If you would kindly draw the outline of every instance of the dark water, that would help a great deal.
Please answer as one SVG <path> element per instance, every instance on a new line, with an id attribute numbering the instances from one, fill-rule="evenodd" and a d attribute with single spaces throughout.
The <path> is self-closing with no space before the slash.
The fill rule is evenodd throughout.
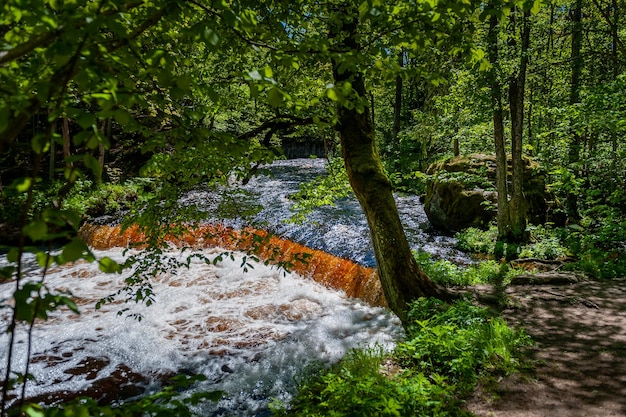
<path id="1" fill-rule="evenodd" d="M 222 194 L 206 191 L 194 191 L 183 198 L 182 203 L 196 205 L 209 213 L 209 221 L 221 221 L 236 228 L 249 225 L 267 229 L 280 236 L 335 255 L 353 260 L 367 266 L 376 266 L 367 224 L 364 214 L 357 200 L 353 197 L 340 200 L 333 207 L 320 207 L 308 216 L 304 224 L 295 224 L 288 221 L 292 215 L 293 201 L 288 197 L 298 191 L 300 184 L 311 180 L 317 176 L 326 175 L 326 161 L 322 159 L 293 159 L 284 161 L 278 161 L 269 167 L 273 176 L 261 176 L 253 179 L 245 186 L 239 185 Z M 456 241 L 453 237 L 439 234 L 432 229 L 418 195 L 395 195 L 396 203 L 409 241 L 413 249 L 428 252 L 436 258 L 444 258 L 454 262 L 463 263 L 470 262 L 466 255 L 453 248 Z M 255 208 L 259 211 L 253 214 L 245 213 L 246 208 Z"/>

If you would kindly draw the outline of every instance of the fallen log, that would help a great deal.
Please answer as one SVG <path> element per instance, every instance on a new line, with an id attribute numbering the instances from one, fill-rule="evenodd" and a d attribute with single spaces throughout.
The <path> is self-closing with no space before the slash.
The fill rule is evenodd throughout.
<path id="1" fill-rule="evenodd" d="M 531 274 L 523 274 L 515 276 L 511 279 L 511 285 L 555 285 L 574 284 L 585 280 L 584 276 L 578 273 L 558 271 L 549 271 L 547 272 L 543 272 Z"/>

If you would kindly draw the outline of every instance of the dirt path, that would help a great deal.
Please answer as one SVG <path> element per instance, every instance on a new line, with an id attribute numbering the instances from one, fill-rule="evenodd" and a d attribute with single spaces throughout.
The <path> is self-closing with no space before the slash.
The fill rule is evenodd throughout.
<path id="1" fill-rule="evenodd" d="M 532 336 L 536 343 L 531 355 L 537 362 L 533 375 L 519 375 L 504 379 L 498 385 L 494 392 L 480 392 L 468 402 L 468 409 L 480 417 L 603 417 L 626 416 L 626 278 L 605 281 L 587 281 L 569 285 L 511 286 L 506 291 L 516 308 L 504 310 L 503 314 L 510 324 L 521 326 Z"/>

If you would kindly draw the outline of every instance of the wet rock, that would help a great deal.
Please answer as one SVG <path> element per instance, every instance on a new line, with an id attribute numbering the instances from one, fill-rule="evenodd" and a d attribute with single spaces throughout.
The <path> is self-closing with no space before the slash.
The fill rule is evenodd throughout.
<path id="1" fill-rule="evenodd" d="M 428 182 L 424 202 L 424 209 L 430 221 L 435 228 L 447 231 L 456 231 L 469 227 L 485 227 L 496 217 L 497 197 L 495 186 L 495 172 L 496 164 L 494 155 L 472 154 L 473 155 L 449 158 L 431 165 L 426 172 L 431 177 Z M 561 205 L 546 185 L 546 172 L 540 165 L 525 156 L 523 162 L 523 185 L 528 221 L 533 224 L 542 224 L 549 222 L 562 225 L 565 221 Z M 509 157 L 508 164 L 508 176 L 510 182 L 511 172 L 511 161 Z"/>
<path id="2" fill-rule="evenodd" d="M 134 371 L 125 365 L 122 364 L 117 366 L 109 376 L 97 379 L 87 388 L 77 391 L 60 390 L 47 393 L 35 397 L 27 398 L 25 402 L 37 403 L 45 405 L 55 405 L 71 401 L 81 397 L 86 397 L 94 399 L 101 405 L 109 404 L 125 400 L 143 394 L 147 385 L 150 381 L 149 378 Z M 90 379 L 96 378 L 97 374 L 110 362 L 101 358 L 88 358 L 81 362 L 83 366 L 83 370 L 87 372 L 87 378 Z M 74 375 L 81 375 L 80 370 L 80 366 L 65 372 Z"/>

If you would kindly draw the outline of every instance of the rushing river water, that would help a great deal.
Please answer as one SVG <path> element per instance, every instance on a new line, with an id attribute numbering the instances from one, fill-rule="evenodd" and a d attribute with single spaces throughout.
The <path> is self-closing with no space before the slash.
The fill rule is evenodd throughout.
<path id="1" fill-rule="evenodd" d="M 374 308 L 302 277 L 262 265 L 257 265 L 245 274 L 240 267 L 241 257 L 227 259 L 215 266 L 197 259 L 174 274 L 164 274 L 152 282 L 156 300 L 152 306 L 113 303 L 96 310 L 95 302 L 124 286 L 124 275 L 101 274 L 96 264 L 83 263 L 53 269 L 46 278 L 47 285 L 56 290 L 71 290 L 81 310 L 80 317 L 63 310 L 56 312 L 44 323 L 39 323 L 34 329 L 31 370 L 36 380 L 28 384 L 27 397 L 38 397 L 45 393 L 86 390 L 98 379 L 118 380 L 120 375 L 143 375 L 142 385 L 157 385 L 164 375 L 182 372 L 202 373 L 209 379 L 195 389 L 222 390 L 228 394 L 220 402 L 207 404 L 201 415 L 245 416 L 262 415 L 272 397 L 287 400 L 294 391 L 293 378 L 309 364 L 336 361 L 353 347 L 377 344 L 389 348 L 402 333 L 398 320 L 381 308 Z M 24 370 L 26 356 L 26 329 L 22 327 L 17 332 L 16 356 L 12 369 Z M 122 250 L 108 250 L 96 254 L 122 260 Z M 0 357 L 6 358 L 7 334 L 0 336 Z M 0 298 L 5 299 L 11 295 L 12 285 L 0 285 Z M 4 309 L 1 322 L 8 323 L 8 309 Z M 141 322 L 128 314 L 142 314 Z M 116 314 L 124 307 L 131 309 L 121 315 Z M 176 251 L 164 254 L 181 258 Z M 207 249 L 204 254 L 211 256 L 216 251 Z"/>
<path id="2" fill-rule="evenodd" d="M 211 214 L 220 213 L 210 220 L 224 222 L 237 229 L 249 224 L 269 230 L 281 236 L 316 249 L 320 249 L 338 256 L 353 260 L 367 266 L 375 267 L 375 261 L 369 235 L 369 231 L 364 214 L 355 198 L 346 198 L 337 202 L 335 206 L 318 208 L 308 216 L 306 224 L 295 224 L 288 221 L 294 213 L 290 210 L 294 203 L 289 197 L 298 191 L 300 184 L 326 173 L 326 159 L 298 159 L 278 161 L 271 166 L 272 177 L 262 176 L 254 178 L 244 186 L 237 186 L 224 196 L 210 191 L 196 191 L 187 195 L 183 200 L 185 204 L 193 204 Z M 469 258 L 454 248 L 455 239 L 449 236 L 444 236 L 432 231 L 418 195 L 396 195 L 395 200 L 409 241 L 413 249 L 427 252 L 436 257 L 441 257 L 461 263 L 470 262 Z M 246 217 L 232 215 L 233 202 L 242 202 L 260 209 L 256 214 Z"/>
<path id="3" fill-rule="evenodd" d="M 398 320 L 384 309 L 372 307 L 300 276 L 259 264 L 245 273 L 241 267 L 241 254 L 214 265 L 195 258 L 187 268 L 180 268 L 174 273 L 163 273 L 152 282 L 156 302 L 151 306 L 114 302 L 95 310 L 96 301 L 123 288 L 126 275 L 101 274 L 96 264 L 83 263 L 53 268 L 45 278 L 46 286 L 57 291 L 70 291 L 80 308 L 81 316 L 62 311 L 53 312 L 47 321 L 37 323 L 34 329 L 30 371 L 36 379 L 27 385 L 27 398 L 39 398 L 65 392 L 89 392 L 101 381 L 112 381 L 122 391 L 141 385 L 149 390 L 156 389 L 168 375 L 184 372 L 204 374 L 209 379 L 193 389 L 221 390 L 226 393 L 221 401 L 204 405 L 198 414 L 206 416 L 266 416 L 268 403 L 274 398 L 287 401 L 295 391 L 294 378 L 311 364 L 335 362 L 353 347 L 378 345 L 389 349 L 403 333 Z M 217 213 L 228 199 L 252 202 L 263 208 L 249 220 L 234 216 L 224 220 L 236 228 L 249 223 L 266 227 L 287 238 L 372 266 L 373 258 L 364 217 L 355 200 L 345 199 L 335 207 L 318 209 L 304 226 L 283 222 L 291 215 L 289 195 L 296 191 L 299 183 L 324 172 L 324 160 L 284 160 L 273 165 L 274 177 L 259 177 L 226 196 L 200 191 L 188 194 L 181 204 L 197 204 L 209 213 Z M 428 223 L 418 197 L 398 197 L 397 202 L 413 246 L 440 256 L 462 257 L 452 249 L 453 239 L 427 233 Z M 16 354 L 11 368 L 21 373 L 26 365 L 26 328 L 17 329 Z M 3 326 L 0 338 L 0 372 L 5 373 L 8 338 L 4 328 L 8 324 L 10 309 L 2 308 L 0 314 Z M 13 283 L 0 284 L 0 299 L 4 305 L 13 293 Z M 125 255 L 121 248 L 96 252 L 122 262 Z M 32 259 L 27 259 L 27 279 L 36 279 L 39 271 Z M 186 255 L 173 250 L 163 254 L 178 259 Z M 206 249 L 198 253 L 212 257 L 218 249 Z M 141 321 L 132 318 L 132 314 L 141 315 Z"/>

